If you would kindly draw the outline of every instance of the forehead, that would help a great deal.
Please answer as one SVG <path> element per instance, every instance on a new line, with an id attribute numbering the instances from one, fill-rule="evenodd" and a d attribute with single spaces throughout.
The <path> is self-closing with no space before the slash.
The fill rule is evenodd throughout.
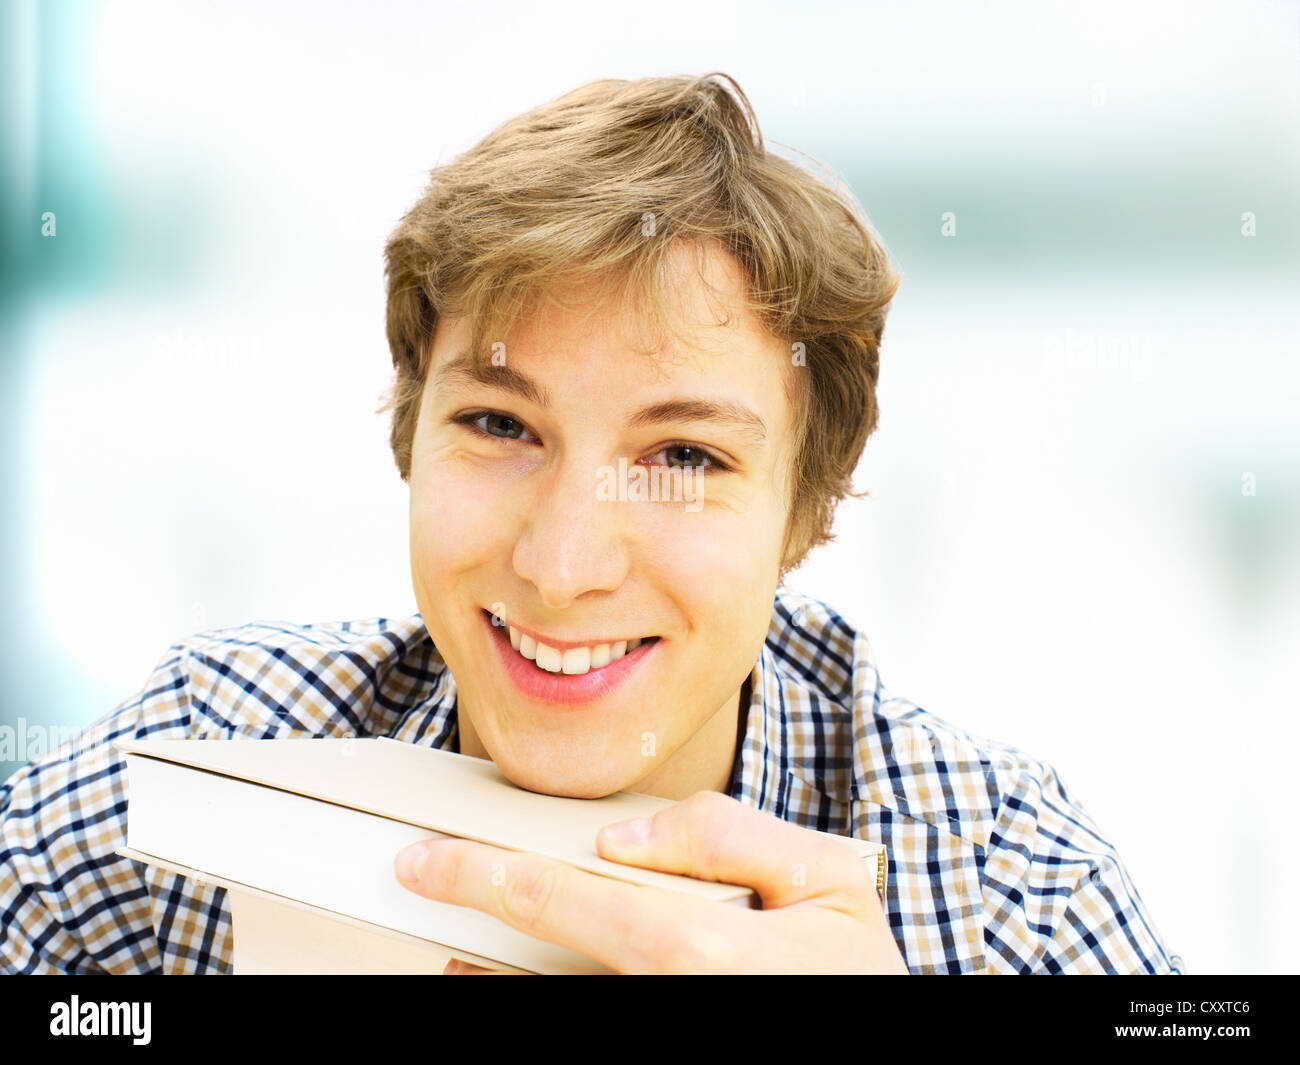
<path id="1" fill-rule="evenodd" d="M 467 318 L 440 318 L 433 338 L 428 383 L 432 388 L 453 381 L 501 379 L 500 370 L 513 367 L 548 377 L 558 365 L 607 380 L 619 378 L 618 387 L 641 387 L 671 381 L 685 384 L 706 379 L 732 379 L 737 386 L 773 384 L 788 390 L 789 344 L 774 335 L 743 305 L 749 282 L 736 259 L 716 244 L 691 246 L 678 243 L 665 254 L 660 274 L 662 314 L 656 313 L 648 293 L 637 293 L 625 302 L 595 279 L 556 287 L 550 297 L 538 294 L 529 299 L 506 336 L 484 338 L 480 351 L 470 351 L 471 329 Z"/>

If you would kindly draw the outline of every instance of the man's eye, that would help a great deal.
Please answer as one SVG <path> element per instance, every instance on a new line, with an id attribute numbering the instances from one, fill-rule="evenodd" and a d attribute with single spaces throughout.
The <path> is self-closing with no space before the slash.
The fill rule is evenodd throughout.
<path id="1" fill-rule="evenodd" d="M 468 412 L 455 416 L 454 421 L 459 424 L 467 425 L 482 434 L 500 439 L 521 439 L 528 431 L 524 423 L 511 416 L 497 412 Z"/>
<path id="2" fill-rule="evenodd" d="M 506 415 L 489 413 L 481 416 L 475 423 L 481 423 L 485 431 L 492 435 L 515 439 L 519 438 L 525 430 L 523 424 L 517 420 Z"/>
<path id="3" fill-rule="evenodd" d="M 711 453 L 696 445 L 685 443 L 672 443 L 650 457 L 657 459 L 663 457 L 666 465 L 673 468 L 692 469 L 708 469 L 727 470 L 727 466 Z"/>

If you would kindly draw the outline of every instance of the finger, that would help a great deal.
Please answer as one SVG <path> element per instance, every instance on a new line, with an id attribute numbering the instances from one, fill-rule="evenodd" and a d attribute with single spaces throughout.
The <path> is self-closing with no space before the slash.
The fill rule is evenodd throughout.
<path id="1" fill-rule="evenodd" d="M 648 822 L 624 822 L 605 827 L 596 837 L 599 856 L 621 863 L 751 887 L 760 894 L 764 908 L 777 908 L 811 900 L 861 916 L 879 908 L 875 886 L 861 857 L 847 844 L 786 822 L 717 792 L 702 791 L 655 814 Z"/>
<path id="2" fill-rule="evenodd" d="M 453 957 L 448 962 L 443 971 L 443 975 L 526 975 L 525 973 L 488 968 L 479 966 Z"/>
<path id="3" fill-rule="evenodd" d="M 538 855 L 511 851 L 464 839 L 444 838 L 423 843 L 427 857 L 410 878 L 404 875 L 412 870 L 398 857 L 398 875 L 406 887 L 430 899 L 476 908 L 531 936 L 575 950 L 619 972 L 659 971 L 679 963 L 684 967 L 698 962 L 696 938 L 713 951 L 724 947 L 727 941 L 741 942 L 750 930 L 739 926 L 739 919 L 749 916 L 749 911 L 721 906 L 658 888 L 629 884 Z"/>

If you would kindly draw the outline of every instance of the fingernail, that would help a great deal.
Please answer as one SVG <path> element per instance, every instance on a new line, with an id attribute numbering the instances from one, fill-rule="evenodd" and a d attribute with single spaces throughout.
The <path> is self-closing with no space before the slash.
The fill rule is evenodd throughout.
<path id="1" fill-rule="evenodd" d="M 418 881 L 420 871 L 429 856 L 428 848 L 423 844 L 413 844 L 398 854 L 396 866 L 396 872 L 399 879 L 413 883 Z"/>
<path id="2" fill-rule="evenodd" d="M 606 841 L 617 846 L 630 846 L 644 843 L 649 838 L 651 827 L 651 819 L 644 818 L 615 824 L 604 828 L 602 833 Z"/>

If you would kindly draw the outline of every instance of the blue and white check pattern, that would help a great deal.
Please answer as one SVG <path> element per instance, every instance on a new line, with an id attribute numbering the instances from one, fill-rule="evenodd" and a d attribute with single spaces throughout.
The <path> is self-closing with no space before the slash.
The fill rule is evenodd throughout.
<path id="1" fill-rule="evenodd" d="M 973 737 L 883 688 L 865 637 L 825 604 L 783 587 L 776 595 L 769 635 L 751 676 L 749 718 L 729 789 L 732 797 L 801 826 L 879 841 L 887 846 L 886 910 L 898 946 L 913 973 L 1166 973 L 1183 971 L 1181 959 L 1167 951 L 1119 857 L 1050 767 L 1008 746 Z M 141 691 L 65 745 L 19 770 L 0 787 L 0 972 L 147 973 L 230 972 L 231 922 L 224 891 L 114 854 L 126 839 L 125 759 L 110 746 L 118 738 L 386 736 L 429 747 L 457 749 L 456 687 L 419 616 L 325 624 L 256 623 L 187 637 L 168 650 Z"/>

